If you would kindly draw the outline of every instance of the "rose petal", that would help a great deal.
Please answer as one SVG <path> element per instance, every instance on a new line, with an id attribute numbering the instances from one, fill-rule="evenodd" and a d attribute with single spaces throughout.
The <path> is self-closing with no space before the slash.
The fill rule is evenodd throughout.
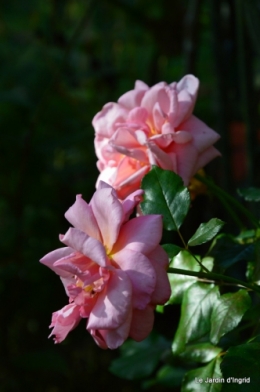
<path id="1" fill-rule="evenodd" d="M 91 312 L 88 323 L 87 329 L 113 329 L 117 328 L 125 322 L 128 316 L 128 314 L 131 308 L 131 302 L 132 288 L 131 283 L 127 275 L 124 271 L 114 270 L 111 273 L 110 278 L 105 289 L 98 295 L 97 301 Z"/>
<path id="2" fill-rule="evenodd" d="M 163 305 L 167 302 L 171 294 L 171 289 L 168 277 L 166 271 L 167 267 L 169 263 L 168 260 L 168 256 L 162 247 L 158 246 L 148 257 L 155 271 L 156 277 L 156 283 L 154 291 L 151 298 L 151 303 L 155 305 L 159 304 Z"/>
<path id="3" fill-rule="evenodd" d="M 181 128 L 186 131 L 190 132 L 193 137 L 193 144 L 197 151 L 201 153 L 202 152 L 206 149 L 213 145 L 220 137 L 217 133 L 210 128 L 204 123 L 200 120 L 194 116 L 191 116 L 188 120 L 181 124 Z"/>
<path id="4" fill-rule="evenodd" d="M 58 311 L 53 313 L 52 317 L 52 321 L 50 327 L 50 328 L 54 327 L 50 335 L 48 336 L 50 337 L 54 335 L 54 339 L 55 343 L 59 343 L 63 341 L 71 330 L 75 328 L 78 324 L 80 320 L 80 314 L 79 316 L 80 307 L 74 304 L 69 304 Z"/>
<path id="5" fill-rule="evenodd" d="M 116 103 L 107 103 L 102 109 L 93 119 L 92 124 L 94 128 L 96 133 L 105 137 L 110 137 L 116 129 L 116 124 L 119 122 L 124 122 L 128 114 L 128 110 L 122 106 Z"/>
<path id="6" fill-rule="evenodd" d="M 84 232 L 88 235 L 100 241 L 101 237 L 95 217 L 90 206 L 82 199 L 81 195 L 77 195 L 75 203 L 68 210 L 65 214 L 66 219 L 76 228 Z"/>
<path id="7" fill-rule="evenodd" d="M 121 96 L 118 100 L 118 103 L 124 107 L 128 109 L 131 109 L 137 106 L 140 106 L 141 102 L 142 99 L 145 93 L 146 89 L 136 89 L 129 91 Z"/>
<path id="8" fill-rule="evenodd" d="M 107 257 L 104 246 L 97 240 L 89 236 L 83 232 L 79 230 L 74 228 L 70 228 L 65 235 L 61 235 L 60 238 L 61 242 L 76 250 L 80 253 L 84 255 L 95 262 L 99 265 L 103 267 L 107 266 Z"/>
<path id="9" fill-rule="evenodd" d="M 116 244 L 112 250 L 112 253 L 116 253 L 123 249 L 128 249 L 148 255 L 159 243 L 161 239 L 162 235 L 162 215 L 147 215 L 136 218 L 134 218 L 124 224 L 122 227 Z"/>
<path id="10" fill-rule="evenodd" d="M 124 222 L 128 220 L 130 216 L 133 212 L 135 207 L 139 204 L 142 199 L 142 194 L 143 196 L 144 191 L 140 189 L 130 194 L 126 199 L 122 201 L 122 205 L 124 213 Z"/>
<path id="11" fill-rule="evenodd" d="M 151 296 L 154 290 L 156 282 L 156 278 L 154 269 L 151 263 L 147 257 L 141 253 L 137 252 L 128 249 L 124 249 L 112 255 L 113 260 L 122 270 L 126 272 L 132 283 L 133 292 L 132 301 L 134 308 L 144 309 L 151 300 Z"/>
<path id="12" fill-rule="evenodd" d="M 115 194 L 113 189 L 105 188 L 107 189 L 98 189 L 95 193 L 91 201 L 91 206 L 100 230 L 102 236 L 103 242 L 106 248 L 108 253 L 112 248 L 117 239 L 120 227 L 124 219 L 124 215 L 122 206 Z"/>
<path id="13" fill-rule="evenodd" d="M 147 306 L 144 310 L 134 309 L 133 312 L 131 327 L 129 334 L 130 338 L 131 337 L 138 342 L 144 340 L 151 332 L 153 327 L 154 319 L 154 310 L 152 306 Z"/>
<path id="14" fill-rule="evenodd" d="M 122 345 L 129 335 L 132 317 L 132 311 L 130 310 L 128 314 L 128 316 L 126 320 L 122 325 L 115 329 L 109 330 L 90 330 L 90 332 L 96 342 L 100 347 L 104 349 L 108 348 L 111 349 L 115 349 Z"/>
<path id="15" fill-rule="evenodd" d="M 46 255 L 41 259 L 40 258 L 40 262 L 48 267 L 60 276 L 65 278 L 70 277 L 71 277 L 71 274 L 59 268 L 54 266 L 54 263 L 59 260 L 63 260 L 69 257 L 75 252 L 72 248 L 68 247 L 62 247 L 64 248 L 57 249 L 51 252 Z"/>

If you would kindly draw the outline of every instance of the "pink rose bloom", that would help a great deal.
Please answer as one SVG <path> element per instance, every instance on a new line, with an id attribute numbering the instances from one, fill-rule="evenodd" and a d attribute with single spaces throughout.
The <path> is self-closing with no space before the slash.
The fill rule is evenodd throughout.
<path id="1" fill-rule="evenodd" d="M 74 204 L 66 213 L 65 217 L 74 227 L 69 229 L 65 235 L 60 235 L 60 239 L 67 247 L 58 249 L 46 255 L 40 261 L 59 275 L 69 298 L 69 304 L 60 310 L 53 313 L 51 326 L 56 344 L 63 341 L 69 332 L 78 325 L 81 318 L 87 318 L 87 329 L 100 347 L 114 349 L 121 345 L 129 336 L 138 341 L 145 339 L 152 330 L 154 318 L 154 309 L 157 304 L 164 304 L 170 296 L 170 287 L 166 271 L 168 264 L 167 254 L 159 244 L 162 233 L 162 217 L 158 215 L 142 216 L 129 220 L 130 215 L 140 200 L 142 193 L 140 189 L 121 202 L 117 199 L 116 191 L 107 184 L 101 182 L 89 205 L 78 195 Z"/>
<path id="2" fill-rule="evenodd" d="M 174 82 L 168 85 L 164 82 L 159 83 L 150 88 L 143 81 L 136 81 L 134 90 L 129 91 L 120 97 L 117 103 L 108 103 L 103 108 L 94 118 L 92 123 L 95 130 L 95 148 L 98 159 L 97 166 L 101 173 L 98 179 L 97 184 L 102 180 L 112 185 L 122 199 L 135 190 L 139 189 L 141 180 L 150 169 L 152 165 L 156 165 L 164 169 L 173 171 L 182 177 L 184 184 L 188 185 L 195 173 L 220 154 L 213 146 L 220 136 L 192 114 L 196 99 L 199 85 L 198 79 L 192 75 L 187 75 L 178 82 Z"/>

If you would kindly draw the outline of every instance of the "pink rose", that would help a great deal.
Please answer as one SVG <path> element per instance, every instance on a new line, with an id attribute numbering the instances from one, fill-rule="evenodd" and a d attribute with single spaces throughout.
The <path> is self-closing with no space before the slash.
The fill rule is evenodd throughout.
<path id="1" fill-rule="evenodd" d="M 140 187 L 141 178 L 150 170 L 151 165 L 156 165 L 164 169 L 173 171 L 182 177 L 184 184 L 188 185 L 191 179 L 196 172 L 214 158 L 220 154 L 213 146 L 220 136 L 192 114 L 196 99 L 199 85 L 198 79 L 192 75 L 187 75 L 177 83 L 173 82 L 169 86 L 164 82 L 159 83 L 150 88 L 144 83 L 138 80 L 135 84 L 135 89 L 126 93 L 119 98 L 118 103 L 108 103 L 103 108 L 94 118 L 92 123 L 95 130 L 95 148 L 98 159 L 97 166 L 101 173 L 98 179 L 97 184 L 102 180 L 112 185 L 121 199 Z"/>
<path id="2" fill-rule="evenodd" d="M 115 190 L 101 181 L 99 187 L 88 205 L 78 194 L 75 204 L 66 212 L 65 217 L 75 227 L 69 229 L 65 235 L 60 235 L 60 239 L 67 247 L 58 249 L 46 255 L 40 261 L 59 275 L 69 298 L 69 304 L 60 310 L 53 313 L 51 326 L 53 330 L 51 334 L 55 336 L 54 341 L 58 343 L 65 339 L 68 333 L 77 326 L 81 318 L 88 318 L 87 329 L 100 347 L 114 349 L 121 345 L 129 336 L 138 341 L 145 339 L 152 330 L 154 317 L 154 307 L 158 304 L 164 304 L 170 296 L 170 287 L 166 271 L 168 260 L 167 255 L 159 244 L 162 233 L 162 217 L 158 215 L 142 216 L 128 220 L 130 215 L 140 200 L 143 191 L 137 190 L 121 203 L 118 199 Z"/>

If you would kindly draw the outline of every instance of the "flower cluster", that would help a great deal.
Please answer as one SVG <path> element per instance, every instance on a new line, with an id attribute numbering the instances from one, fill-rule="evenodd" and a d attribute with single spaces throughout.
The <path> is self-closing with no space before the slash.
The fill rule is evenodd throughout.
<path id="1" fill-rule="evenodd" d="M 68 246 L 54 251 L 42 258 L 41 262 L 50 268 L 60 276 L 69 299 L 69 304 L 57 312 L 53 313 L 51 327 L 56 343 L 61 342 L 73 328 L 77 326 L 81 318 L 88 318 L 87 329 L 100 347 L 114 349 L 121 345 L 129 336 L 138 341 L 142 340 L 147 337 L 153 328 L 154 310 L 156 304 L 164 304 L 170 296 L 170 287 L 166 271 L 168 260 L 167 255 L 159 244 L 162 233 L 162 216 L 156 215 L 140 216 L 129 220 L 130 215 L 140 200 L 142 191 L 138 191 L 128 196 L 122 203 L 118 198 L 114 189 L 101 181 L 99 187 L 88 205 L 78 194 L 75 204 L 66 212 L 65 217 L 74 227 L 69 229 L 66 234 L 60 236 L 60 241 Z"/>
<path id="2" fill-rule="evenodd" d="M 157 165 L 163 169 L 173 171 L 182 177 L 184 184 L 188 185 L 195 173 L 215 157 L 221 154 L 213 146 L 220 136 L 192 114 L 196 99 L 199 85 L 198 79 L 192 75 L 187 75 L 178 82 L 174 82 L 168 85 L 164 82 L 159 83 L 150 88 L 141 81 L 137 81 L 134 89 L 121 96 L 117 103 L 108 103 L 103 108 L 93 119 L 93 124 L 95 131 L 95 147 L 98 160 L 97 164 L 100 174 L 97 183 L 101 180 L 111 184 L 122 199 L 132 192 L 140 188 L 140 183 L 143 177 L 150 169 L 152 165 Z"/>
<path id="3" fill-rule="evenodd" d="M 139 216 L 135 218 L 128 219 L 141 199 L 143 191 L 139 189 L 141 180 L 153 164 L 181 175 L 186 186 L 197 171 L 220 153 L 213 146 L 220 136 L 192 114 L 196 99 L 199 82 L 193 75 L 187 75 L 177 83 L 168 84 L 161 82 L 150 88 L 143 82 L 137 81 L 134 90 L 128 92 L 119 98 L 118 103 L 109 103 L 92 119 L 95 130 L 95 146 L 100 173 L 97 183 L 97 190 L 88 205 L 78 194 L 75 204 L 66 212 L 65 217 L 74 227 L 70 228 L 65 235 L 60 235 L 60 241 L 67 246 L 56 250 L 42 258 L 41 262 L 50 268 L 60 276 L 70 303 L 60 310 L 53 313 L 51 326 L 55 342 L 60 343 L 82 318 L 87 319 L 87 329 L 100 347 L 114 349 L 121 345 L 129 336 L 138 341 L 143 340 L 152 331 L 155 305 L 166 303 L 170 296 L 170 286 L 166 271 L 168 264 L 168 256 L 159 244 L 162 236 L 162 215 Z"/>

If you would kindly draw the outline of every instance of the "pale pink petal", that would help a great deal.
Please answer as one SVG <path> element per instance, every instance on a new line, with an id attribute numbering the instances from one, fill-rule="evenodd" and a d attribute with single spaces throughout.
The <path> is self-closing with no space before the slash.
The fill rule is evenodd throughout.
<path id="1" fill-rule="evenodd" d="M 196 164 L 198 158 L 198 154 L 197 150 L 192 144 L 188 143 L 189 144 L 176 144 L 172 147 L 177 159 L 177 173 L 183 180 L 185 186 L 187 186 L 188 185 L 193 173 L 194 168 Z"/>
<path id="2" fill-rule="evenodd" d="M 167 267 L 169 263 L 168 260 L 168 254 L 164 251 L 162 247 L 158 246 L 148 257 L 152 264 L 155 271 L 156 277 L 156 283 L 154 291 L 151 298 L 151 303 L 155 305 L 159 304 L 163 305 L 167 302 L 171 294 L 171 289 L 168 277 L 166 271 Z"/>
<path id="3" fill-rule="evenodd" d="M 154 319 L 154 310 L 152 306 L 147 306 L 144 310 L 134 309 L 133 311 L 131 327 L 129 334 L 130 338 L 131 337 L 138 342 L 144 340 L 151 332 L 153 327 Z"/>
<path id="4" fill-rule="evenodd" d="M 185 131 L 180 131 L 174 132 L 164 133 L 164 129 L 166 128 L 170 128 L 171 127 L 169 123 L 164 125 L 169 125 L 169 127 L 167 126 L 163 126 L 163 134 L 157 135 L 152 136 L 150 139 L 151 141 L 155 142 L 158 147 L 163 150 L 167 148 L 172 142 L 179 144 L 185 144 L 191 142 L 192 142 L 193 138 L 191 134 L 189 132 Z"/>
<path id="5" fill-rule="evenodd" d="M 198 159 L 194 168 L 193 175 L 195 175 L 199 169 L 203 168 L 206 164 L 207 164 L 213 159 L 221 155 L 220 152 L 214 147 L 212 146 L 199 155 Z"/>
<path id="6" fill-rule="evenodd" d="M 165 82 L 160 82 L 152 87 L 148 90 L 146 92 L 143 98 L 141 103 L 141 107 L 145 107 L 149 114 L 149 118 L 153 119 L 152 118 L 152 114 L 154 106 L 158 100 L 158 96 L 159 92 L 164 90 L 167 85 Z"/>
<path id="7" fill-rule="evenodd" d="M 141 107 L 135 107 L 130 111 L 128 115 L 127 122 L 136 123 L 140 124 L 140 123 L 145 125 L 145 123 L 148 117 L 148 113 L 146 109 Z"/>
<path id="8" fill-rule="evenodd" d="M 102 109 L 93 119 L 92 124 L 94 128 L 96 133 L 105 137 L 109 137 L 115 132 L 117 123 L 124 122 L 126 119 L 128 114 L 128 110 L 122 106 L 116 103 L 107 103 Z"/>
<path id="9" fill-rule="evenodd" d="M 166 119 L 166 115 L 162 110 L 159 104 L 159 102 L 156 102 L 153 108 L 153 119 L 155 127 L 158 131 L 160 134 L 163 125 L 167 118 Z"/>
<path id="10" fill-rule="evenodd" d="M 113 329 L 117 328 L 125 322 L 131 307 L 132 286 L 130 280 L 125 272 L 114 269 L 111 273 L 110 278 L 105 289 L 99 293 L 96 304 L 93 308 L 88 321 L 87 329 Z"/>
<path id="11" fill-rule="evenodd" d="M 100 174 L 98 177 L 96 184 L 96 188 L 98 188 L 101 181 L 109 184 L 113 184 L 114 180 L 115 177 L 118 169 L 115 167 L 106 167 Z"/>
<path id="12" fill-rule="evenodd" d="M 69 304 L 58 311 L 53 313 L 52 317 L 52 321 L 50 327 L 50 328 L 54 327 L 50 335 L 48 336 L 50 337 L 54 335 L 54 339 L 55 343 L 59 343 L 63 341 L 71 330 L 75 328 L 78 324 L 80 320 L 80 314 L 79 316 L 80 307 L 74 304 Z"/>
<path id="13" fill-rule="evenodd" d="M 113 181 L 113 186 L 116 190 L 119 198 L 122 199 L 126 198 L 129 194 L 140 188 L 140 184 L 142 179 L 146 173 L 150 170 L 150 165 L 141 166 L 138 162 L 128 157 L 124 157 L 119 164 L 117 169 L 114 174 Z"/>
<path id="14" fill-rule="evenodd" d="M 199 80 L 194 75 L 188 74 L 189 75 L 185 75 L 177 84 L 177 89 L 179 92 L 183 90 L 186 90 L 189 94 L 191 96 L 196 98 L 198 92 L 199 84 Z"/>
<path id="15" fill-rule="evenodd" d="M 118 103 L 124 107 L 128 109 L 131 109 L 137 106 L 140 106 L 142 99 L 145 93 L 146 89 L 135 89 L 130 91 L 129 91 L 121 96 L 118 100 Z"/>
<path id="16" fill-rule="evenodd" d="M 104 137 L 97 134 L 94 140 L 94 142 L 96 154 L 99 159 L 103 165 L 110 164 L 111 161 L 118 161 L 120 158 L 119 154 L 117 153 L 109 143 L 110 138 L 104 138 Z"/>
<path id="17" fill-rule="evenodd" d="M 100 181 L 99 184 L 98 188 L 97 188 L 98 190 L 103 189 L 108 189 L 112 190 L 112 193 L 113 191 L 116 196 L 116 193 L 114 191 L 113 187 L 107 183 L 103 181 Z"/>
<path id="18" fill-rule="evenodd" d="M 187 119 L 191 115 L 195 105 L 198 90 L 199 86 L 199 82 L 197 78 L 192 75 L 187 75 L 177 83 L 178 97 L 178 115 L 179 116 L 175 117 L 174 126 L 178 126 L 181 122 Z"/>
<path id="19" fill-rule="evenodd" d="M 148 161 L 146 153 L 145 148 L 141 146 L 137 139 L 137 136 L 134 131 L 131 130 L 126 128 L 120 128 L 114 135 L 110 140 L 110 144 L 114 149 L 120 153 L 128 156 L 137 160 L 147 163 Z"/>
<path id="20" fill-rule="evenodd" d="M 93 261 L 89 260 L 86 257 L 86 265 L 90 267 L 84 271 L 85 270 L 80 269 L 77 265 L 61 260 L 56 262 L 55 265 L 56 266 L 60 268 L 64 271 L 69 272 L 72 276 L 76 276 L 77 277 L 82 281 L 85 286 L 90 284 L 99 279 L 100 277 L 98 264 L 94 263 Z"/>
<path id="21" fill-rule="evenodd" d="M 140 90 L 148 90 L 149 88 L 149 87 L 146 83 L 142 82 L 144 81 L 136 80 L 135 85 L 135 89 Z"/>
<path id="22" fill-rule="evenodd" d="M 149 153 L 150 164 L 153 165 L 155 164 L 165 170 L 168 170 L 173 171 L 173 166 L 171 158 L 168 154 L 161 149 L 159 147 L 155 142 L 151 140 L 147 144 L 150 154 Z"/>
<path id="23" fill-rule="evenodd" d="M 58 249 L 51 252 L 46 255 L 41 259 L 40 258 L 40 262 L 48 267 L 60 276 L 65 278 L 70 277 L 71 277 L 71 274 L 59 268 L 54 266 L 55 262 L 62 259 L 63 260 L 71 256 L 71 254 L 74 254 L 75 252 L 72 248 L 68 247 L 65 247 Z"/>
<path id="24" fill-rule="evenodd" d="M 181 129 L 188 131 L 193 137 L 193 144 L 200 153 L 214 144 L 220 137 L 220 135 L 218 134 L 210 128 L 203 122 L 194 116 L 192 116 L 182 124 L 180 125 Z"/>
<path id="25" fill-rule="evenodd" d="M 76 228 L 84 232 L 88 235 L 100 241 L 101 237 L 95 217 L 90 206 L 82 199 L 81 195 L 77 195 L 75 203 L 68 210 L 65 214 L 66 219 Z"/>
<path id="26" fill-rule="evenodd" d="M 116 329 L 108 330 L 90 330 L 90 332 L 96 342 L 100 347 L 104 349 L 108 348 L 111 349 L 115 349 L 122 345 L 127 338 L 128 338 L 131 324 L 132 316 L 132 310 L 130 309 L 128 316 L 125 322 L 117 328 Z"/>
<path id="27" fill-rule="evenodd" d="M 61 235 L 60 238 L 61 242 L 65 243 L 65 244 L 79 252 L 95 262 L 99 265 L 103 267 L 107 266 L 107 257 L 105 249 L 103 245 L 97 240 L 89 236 L 83 232 L 79 230 L 74 228 L 70 228 L 65 235 Z"/>
<path id="28" fill-rule="evenodd" d="M 158 93 L 157 99 L 160 107 L 163 113 L 164 113 L 167 115 L 168 115 L 170 107 L 170 105 L 169 88 L 167 85 L 165 88 L 159 90 Z"/>
<path id="29" fill-rule="evenodd" d="M 144 191 L 140 189 L 130 194 L 126 199 L 122 201 L 122 205 L 124 213 L 124 222 L 128 220 L 130 216 L 133 212 L 135 207 L 141 202 Z"/>
<path id="30" fill-rule="evenodd" d="M 113 189 L 105 188 L 107 189 L 100 189 L 96 191 L 91 201 L 91 206 L 99 227 L 102 236 L 103 242 L 106 248 L 109 253 L 117 239 L 120 227 L 124 219 L 124 214 L 122 206 L 120 202 L 116 197 Z"/>
<path id="31" fill-rule="evenodd" d="M 136 218 L 131 219 L 122 226 L 117 242 L 112 250 L 112 254 L 117 252 L 123 249 L 128 249 L 132 250 L 136 252 L 140 252 L 146 255 L 156 248 L 160 241 L 162 236 L 162 215 L 147 215 Z"/>
<path id="32" fill-rule="evenodd" d="M 141 253 L 136 252 L 128 249 L 124 249 L 112 255 L 113 260 L 122 270 L 126 272 L 128 276 L 131 280 L 133 289 L 132 303 L 134 308 L 144 309 L 150 301 L 153 292 L 155 287 L 156 282 L 156 278 L 154 269 L 151 263 L 147 257 Z"/>

